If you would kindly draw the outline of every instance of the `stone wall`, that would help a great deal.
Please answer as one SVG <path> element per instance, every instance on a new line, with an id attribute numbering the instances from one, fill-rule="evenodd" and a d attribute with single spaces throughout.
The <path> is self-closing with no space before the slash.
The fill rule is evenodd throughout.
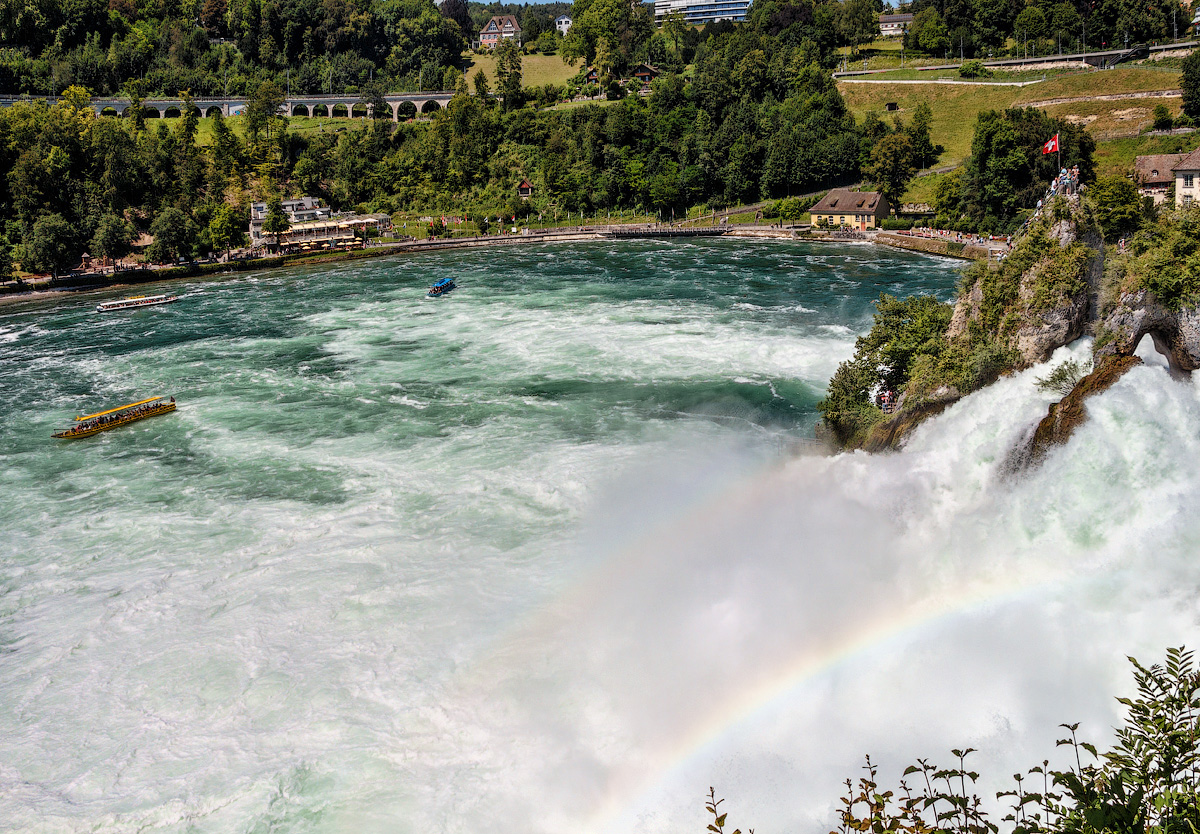
<path id="1" fill-rule="evenodd" d="M 988 248 L 972 244 L 966 244 L 946 239 L 917 237 L 886 232 L 879 232 L 875 238 L 876 243 L 883 244 L 909 250 L 972 260 L 986 260 L 989 256 Z"/>

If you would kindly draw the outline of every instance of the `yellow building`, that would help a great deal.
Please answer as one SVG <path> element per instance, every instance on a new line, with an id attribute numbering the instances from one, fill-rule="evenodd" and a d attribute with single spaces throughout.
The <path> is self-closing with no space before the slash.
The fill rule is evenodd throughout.
<path id="1" fill-rule="evenodd" d="M 810 223 L 814 226 L 842 227 L 862 230 L 879 228 L 880 221 L 890 215 L 890 205 L 880 192 L 862 192 L 845 189 L 833 189 L 828 192 L 825 197 L 810 209 Z"/>

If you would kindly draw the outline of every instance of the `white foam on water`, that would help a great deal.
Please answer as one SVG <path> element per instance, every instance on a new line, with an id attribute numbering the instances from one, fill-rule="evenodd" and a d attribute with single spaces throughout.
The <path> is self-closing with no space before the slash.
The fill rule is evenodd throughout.
<path id="1" fill-rule="evenodd" d="M 578 832 L 701 830 L 706 789 L 715 785 L 738 828 L 824 832 L 833 828 L 841 782 L 869 751 L 894 778 L 917 755 L 945 763 L 950 747 L 978 746 L 976 770 L 1001 778 L 1053 755 L 1060 721 L 1083 721 L 1083 735 L 1103 744 L 1118 715 L 1111 696 L 1130 689 L 1124 655 L 1156 660 L 1166 646 L 1196 642 L 1198 448 L 1200 405 L 1194 386 L 1141 366 L 1087 404 L 1092 419 L 1035 471 L 1010 479 L 1001 465 L 1051 401 L 1034 381 L 1068 356 L 1086 357 L 1086 343 L 964 400 L 920 428 L 903 453 L 780 459 L 762 429 L 731 415 L 636 413 L 634 395 L 574 400 L 554 385 L 629 387 L 716 381 L 776 388 L 794 378 L 819 390 L 855 333 L 836 319 L 799 326 L 746 320 L 690 302 L 590 301 L 581 285 L 579 303 L 545 307 L 484 288 L 443 305 L 419 305 L 400 290 L 293 312 L 300 327 L 238 338 L 203 338 L 123 353 L 36 354 L 14 374 L 45 374 L 58 363 L 112 395 L 174 383 L 190 393 L 177 412 L 83 444 L 17 449 L 0 476 L 0 829 L 17 831 Z M 75 403 L 65 388 L 49 406 L 68 414 Z M 423 349 L 445 361 L 406 360 Z M 226 283 L 206 294 L 238 294 Z M 258 291 L 287 285 L 263 278 Z"/>

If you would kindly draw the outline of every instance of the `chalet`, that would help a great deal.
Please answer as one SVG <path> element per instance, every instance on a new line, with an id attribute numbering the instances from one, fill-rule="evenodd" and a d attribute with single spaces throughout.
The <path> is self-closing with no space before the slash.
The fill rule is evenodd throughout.
<path id="1" fill-rule="evenodd" d="M 523 179 L 517 187 L 518 196 L 523 199 L 529 199 L 533 193 L 533 186 L 527 179 Z"/>
<path id="2" fill-rule="evenodd" d="M 1168 154 L 1139 156 L 1135 159 L 1134 170 L 1134 179 L 1140 195 L 1152 197 L 1155 205 L 1160 205 L 1165 201 L 1167 193 L 1175 178 L 1173 167 L 1183 160 L 1188 154 Z"/>
<path id="3" fill-rule="evenodd" d="M 573 22 L 571 16 L 563 14 L 555 18 L 554 23 L 555 28 L 561 35 L 566 36 L 571 28 Z"/>
<path id="4" fill-rule="evenodd" d="M 522 31 L 515 17 L 511 15 L 493 16 L 480 32 L 480 45 L 484 48 L 493 48 L 503 39 L 514 39 L 519 47 L 522 43 L 521 39 Z"/>
<path id="5" fill-rule="evenodd" d="M 912 14 L 902 13 L 904 14 L 879 14 L 879 27 L 881 37 L 898 37 L 903 36 L 905 32 L 911 25 L 914 15 Z"/>
<path id="6" fill-rule="evenodd" d="M 862 230 L 879 228 L 880 221 L 890 215 L 890 204 L 880 192 L 862 192 L 845 189 L 831 189 L 827 195 L 810 209 L 810 223 L 815 226 L 820 225 L 844 227 Z"/>
<path id="7" fill-rule="evenodd" d="M 599 79 L 598 70 L 594 67 L 589 67 L 585 76 L 585 82 L 589 84 L 597 84 Z"/>
<path id="8" fill-rule="evenodd" d="M 661 73 L 658 69 L 647 63 L 642 63 L 637 65 L 632 74 L 643 86 L 648 86 Z"/>

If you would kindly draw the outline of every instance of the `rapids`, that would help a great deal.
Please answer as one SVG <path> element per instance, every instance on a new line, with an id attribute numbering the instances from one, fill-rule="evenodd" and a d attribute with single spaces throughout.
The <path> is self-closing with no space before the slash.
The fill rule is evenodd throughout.
<path id="1" fill-rule="evenodd" d="M 170 285 L 185 298 L 171 306 L 99 316 L 93 295 L 0 312 L 0 830 L 59 832 L 700 832 L 708 786 L 726 798 L 732 827 L 823 833 L 833 827 L 841 784 L 869 751 L 892 781 L 917 755 L 947 762 L 949 747 L 972 745 L 988 791 L 1050 755 L 1059 722 L 1082 721 L 1081 736 L 1102 744 L 1118 714 L 1112 696 L 1128 690 L 1127 653 L 1153 662 L 1166 646 L 1198 642 L 1200 397 L 1157 365 L 1138 368 L 1088 405 L 1093 419 L 1034 473 L 1006 481 L 999 465 L 1049 403 L 1030 370 L 966 399 L 923 427 L 900 455 L 799 456 L 825 382 L 867 327 L 878 292 L 952 294 L 958 264 L 857 245 L 702 241 L 596 244 L 459 252 Z M 176 395 L 179 411 L 85 441 L 49 440 L 74 415 L 156 394 Z M 461 287 L 447 299 L 424 300 L 424 286 L 448 275 Z"/>

